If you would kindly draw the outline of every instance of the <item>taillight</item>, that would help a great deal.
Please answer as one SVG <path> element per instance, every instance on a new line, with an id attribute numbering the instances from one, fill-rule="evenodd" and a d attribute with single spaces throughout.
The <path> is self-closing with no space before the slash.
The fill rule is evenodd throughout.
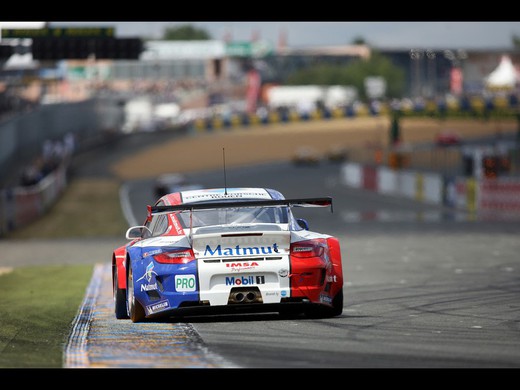
<path id="1" fill-rule="evenodd" d="M 290 252 L 291 256 L 303 258 L 317 257 L 321 257 L 324 252 L 326 244 L 325 240 L 321 239 L 317 239 L 317 240 L 296 242 L 291 244 Z"/>
<path id="2" fill-rule="evenodd" d="M 179 251 L 174 251 L 161 253 L 153 256 L 157 262 L 167 264 L 185 264 L 195 260 L 195 256 L 191 250 L 183 250 Z"/>

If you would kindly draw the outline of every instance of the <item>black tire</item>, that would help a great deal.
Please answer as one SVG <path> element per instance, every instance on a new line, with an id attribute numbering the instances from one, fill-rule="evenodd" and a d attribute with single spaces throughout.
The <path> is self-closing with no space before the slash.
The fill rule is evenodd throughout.
<path id="1" fill-rule="evenodd" d="M 313 307 L 306 310 L 305 314 L 307 317 L 316 319 L 319 318 L 328 318 L 338 316 L 342 314 L 343 310 L 343 290 L 340 290 L 333 299 L 332 303 L 332 307 L 317 306 L 313 306 Z"/>
<path id="2" fill-rule="evenodd" d="M 132 267 L 130 263 L 128 264 L 127 293 L 127 309 L 129 317 L 133 323 L 144 321 L 145 317 L 145 313 L 144 309 L 140 303 L 136 300 L 134 295 L 133 276 Z"/>
<path id="3" fill-rule="evenodd" d="M 331 312 L 331 316 L 338 316 L 342 314 L 343 310 L 343 300 L 344 302 L 343 295 L 343 289 L 341 289 L 336 295 L 333 300 L 332 304 L 333 308 Z"/>
<path id="4" fill-rule="evenodd" d="M 127 310 L 126 297 L 126 290 L 118 288 L 118 273 L 117 266 L 115 266 L 114 274 L 113 287 L 114 308 L 115 312 L 116 319 L 127 319 L 129 318 Z"/>

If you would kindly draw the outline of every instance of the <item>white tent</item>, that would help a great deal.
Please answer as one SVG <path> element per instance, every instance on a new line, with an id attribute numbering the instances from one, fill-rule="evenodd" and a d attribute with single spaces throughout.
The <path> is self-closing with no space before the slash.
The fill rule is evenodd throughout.
<path id="1" fill-rule="evenodd" d="M 513 89 L 518 81 L 518 77 L 517 72 L 509 56 L 503 55 L 499 64 L 496 69 L 491 72 L 485 79 L 485 84 L 487 88 L 492 89 Z"/>
<path id="2" fill-rule="evenodd" d="M 34 60 L 33 61 L 32 53 L 20 54 L 14 53 L 10 57 L 5 63 L 3 67 L 4 70 L 25 70 L 34 69 L 38 68 L 39 62 Z"/>

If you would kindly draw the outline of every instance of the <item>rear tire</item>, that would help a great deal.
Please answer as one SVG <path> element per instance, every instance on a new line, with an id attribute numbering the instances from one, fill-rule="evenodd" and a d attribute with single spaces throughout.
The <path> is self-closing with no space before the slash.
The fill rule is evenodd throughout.
<path id="1" fill-rule="evenodd" d="M 118 288 L 118 272 L 117 265 L 115 265 L 114 277 L 113 284 L 113 288 L 114 306 L 116 319 L 127 319 L 129 318 L 127 310 L 126 297 L 126 290 Z"/>
<path id="2" fill-rule="evenodd" d="M 333 308 L 331 312 L 331 316 L 338 316 L 342 314 L 343 310 L 343 300 L 344 302 L 343 295 L 343 289 L 341 289 L 336 295 L 333 300 L 332 304 Z"/>
<path id="3" fill-rule="evenodd" d="M 340 290 L 333 299 L 332 303 L 332 307 L 318 306 L 313 307 L 308 309 L 305 313 L 307 317 L 316 319 L 323 318 L 329 318 L 338 316 L 342 314 L 343 310 L 343 290 Z"/>
<path id="4" fill-rule="evenodd" d="M 127 294 L 127 309 L 129 317 L 133 323 L 144 321 L 145 317 L 145 312 L 142 306 L 135 298 L 134 292 L 133 277 L 132 267 L 130 263 L 128 265 Z"/>

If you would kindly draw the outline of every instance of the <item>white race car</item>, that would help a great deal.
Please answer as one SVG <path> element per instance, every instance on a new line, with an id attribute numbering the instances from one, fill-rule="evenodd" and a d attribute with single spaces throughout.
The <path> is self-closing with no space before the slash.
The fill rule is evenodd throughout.
<path id="1" fill-rule="evenodd" d="M 341 315 L 343 308 L 343 279 L 341 253 L 339 240 L 331 235 L 310 231 L 307 222 L 294 216 L 293 210 L 300 207 L 332 207 L 332 199 L 328 197 L 318 198 L 286 199 L 277 190 L 262 188 L 216 188 L 183 191 L 164 195 L 152 206 L 148 206 L 147 218 L 143 225 L 129 228 L 126 235 L 130 242 L 113 251 L 112 260 L 113 289 L 116 318 L 121 319 L 129 318 L 134 322 L 159 317 L 242 312 L 278 312 L 284 314 L 304 314 L 314 317 L 329 317 Z"/>

